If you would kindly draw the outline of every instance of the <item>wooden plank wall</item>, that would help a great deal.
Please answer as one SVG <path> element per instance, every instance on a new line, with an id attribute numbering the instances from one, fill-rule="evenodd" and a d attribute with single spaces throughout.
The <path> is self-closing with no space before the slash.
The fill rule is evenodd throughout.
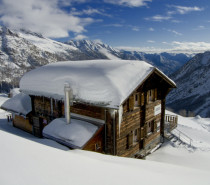
<path id="1" fill-rule="evenodd" d="M 105 116 L 105 109 L 103 108 L 90 105 L 87 105 L 79 103 L 74 103 L 72 107 L 71 105 L 70 111 L 73 113 L 79 114 L 81 115 L 88 116 L 93 118 L 100 119 L 104 120 Z"/>
<path id="2" fill-rule="evenodd" d="M 104 151 L 104 144 L 103 140 L 104 136 L 104 126 L 102 126 L 98 131 L 86 145 L 87 146 L 84 146 L 83 150 L 93 151 L 101 153 Z"/>
<path id="3" fill-rule="evenodd" d="M 117 139 L 117 155 L 122 156 L 131 156 L 129 155 L 138 152 L 139 148 L 139 144 L 137 142 L 134 146 L 132 142 L 128 148 L 127 143 L 127 137 L 133 137 L 133 131 L 136 129 L 140 130 L 140 108 L 138 108 L 134 110 L 133 111 L 124 113 L 123 116 L 122 120 L 121 125 L 117 127 L 117 135 L 116 133 Z M 132 141 L 132 138 L 131 139 Z"/>
<path id="4" fill-rule="evenodd" d="M 17 115 L 15 115 L 15 117 L 13 121 L 13 125 L 16 127 L 21 129 L 30 133 L 32 133 L 32 125 L 29 120 L 28 118 L 25 118 L 21 116 Z"/>

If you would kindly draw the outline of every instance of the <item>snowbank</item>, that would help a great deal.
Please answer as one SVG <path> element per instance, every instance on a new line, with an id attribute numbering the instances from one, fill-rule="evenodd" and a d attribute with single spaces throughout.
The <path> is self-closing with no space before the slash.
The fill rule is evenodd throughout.
<path id="1" fill-rule="evenodd" d="M 3 107 L 3 109 L 17 113 L 24 114 L 22 115 L 27 115 L 28 113 L 32 111 L 31 100 L 30 96 L 27 95 L 23 93 L 20 93 L 18 94 L 4 102 L 1 106 L 2 109 Z"/>
<path id="2" fill-rule="evenodd" d="M 84 121 L 73 119 L 71 119 L 71 123 L 69 124 L 67 124 L 65 119 L 63 118 L 59 118 L 54 120 L 43 129 L 43 133 L 44 137 L 57 140 L 59 143 L 59 141 L 73 148 L 80 148 L 87 143 L 98 129 L 98 127 L 90 123 Z"/>
<path id="3" fill-rule="evenodd" d="M 74 98 L 78 101 L 87 102 L 115 108 L 118 108 L 121 103 L 130 95 L 135 88 L 145 80 L 147 76 L 151 74 L 156 68 L 147 63 L 143 61 L 114 60 L 89 60 L 87 61 L 74 61 L 60 62 L 52 64 L 47 65 L 31 71 L 24 75 L 20 82 L 20 88 L 23 92 L 28 94 L 44 96 L 51 97 L 57 99 L 63 99 L 64 93 L 64 83 L 68 82 L 73 90 Z"/>
<path id="4" fill-rule="evenodd" d="M 161 163 L 150 161 L 117 157 L 78 150 L 66 151 L 47 146 L 0 130 L 0 145 L 1 149 L 0 158 L 0 183 L 6 185 L 12 185 L 16 184 L 21 185 L 67 185 L 71 184 L 76 185 L 116 185 L 114 184 L 127 185 L 129 184 L 134 185 L 144 184 L 149 185 L 176 185 L 180 184 L 189 185 L 196 185 L 200 184 L 205 185 L 209 185 L 209 171 L 196 170 L 194 169 Z"/>

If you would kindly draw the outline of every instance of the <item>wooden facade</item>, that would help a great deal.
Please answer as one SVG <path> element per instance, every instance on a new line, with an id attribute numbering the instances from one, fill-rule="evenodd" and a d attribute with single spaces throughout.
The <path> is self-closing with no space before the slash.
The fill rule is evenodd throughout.
<path id="1" fill-rule="evenodd" d="M 24 117 L 19 115 L 15 115 L 14 113 L 13 123 L 13 127 L 14 126 L 23 130 L 27 132 L 32 133 L 33 131 L 32 124 L 29 118 L 28 117 Z"/>
<path id="2" fill-rule="evenodd" d="M 165 105 L 165 98 L 167 94 L 173 86 L 168 81 L 162 77 L 160 73 L 153 72 L 150 76 L 131 93 L 118 109 L 109 108 L 105 107 L 101 107 L 84 103 L 74 102 L 70 109 L 70 112 L 79 115 L 103 121 L 105 123 L 95 134 L 83 148 L 85 150 L 94 151 L 114 155 L 130 157 L 141 157 L 143 153 L 145 155 L 151 150 L 159 144 L 164 136 L 164 127 Z M 64 117 L 64 101 L 59 101 L 45 97 L 35 96 L 31 96 L 32 106 L 33 134 L 37 136 L 41 137 L 43 128 L 54 119 L 57 118 Z"/>

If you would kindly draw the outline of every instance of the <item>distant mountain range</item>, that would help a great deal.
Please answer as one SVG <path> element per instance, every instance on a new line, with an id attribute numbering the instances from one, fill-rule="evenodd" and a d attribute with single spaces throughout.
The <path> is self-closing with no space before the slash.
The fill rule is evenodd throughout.
<path id="1" fill-rule="evenodd" d="M 177 84 L 177 88 L 173 90 L 168 96 L 167 101 L 167 106 L 175 111 L 189 116 L 193 114 L 202 116 L 203 117 L 210 117 L 210 51 L 204 53 L 196 55 L 180 69 L 170 76 Z"/>
<path id="2" fill-rule="evenodd" d="M 103 43 L 91 41 L 89 40 L 83 40 L 75 41 L 70 41 L 65 43 L 67 44 L 77 48 L 89 57 L 91 58 L 91 57 L 95 59 L 105 58 L 112 59 L 118 58 L 126 60 L 143 60 L 155 66 L 161 70 L 166 74 L 170 74 L 174 72 L 178 69 L 185 63 L 191 59 L 193 55 L 185 54 L 181 53 L 177 54 L 171 53 L 148 54 L 143 52 L 135 51 L 133 51 L 119 50 L 112 47 Z"/>
<path id="3" fill-rule="evenodd" d="M 105 44 L 88 40 L 71 41 L 64 43 L 58 42 L 44 37 L 40 34 L 36 33 L 26 30 L 15 31 L 4 27 L 0 27 L 0 61 L 1 89 L 8 89 L 9 87 L 4 84 L 11 85 L 17 85 L 21 76 L 27 71 L 40 66 L 50 63 L 59 61 L 76 60 L 104 59 L 110 59 L 119 58 L 127 60 L 144 60 L 149 63 L 161 69 L 164 73 L 169 74 L 173 72 L 179 68 L 192 57 L 185 54 L 172 54 L 168 53 L 152 54 L 148 54 L 141 52 L 136 51 L 130 52 L 132 51 L 119 50 Z"/>

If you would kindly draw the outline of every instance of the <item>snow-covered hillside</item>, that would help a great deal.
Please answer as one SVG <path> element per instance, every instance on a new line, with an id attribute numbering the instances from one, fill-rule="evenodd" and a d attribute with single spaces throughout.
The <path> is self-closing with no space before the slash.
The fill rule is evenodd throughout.
<path id="1" fill-rule="evenodd" d="M 205 185 L 209 184 L 210 162 L 210 153 L 206 150 L 200 150 L 189 151 L 185 148 L 166 144 L 157 151 L 145 160 L 133 159 L 111 156 L 90 152 L 78 150 L 71 150 L 51 140 L 37 138 L 32 135 L 13 127 L 10 122 L 8 123 L 6 119 L 6 112 L 0 109 L 0 146 L 1 150 L 0 155 L 0 184 L 9 185 L 35 185 L 39 184 L 50 185 L 61 185 L 70 184 L 79 185 L 84 184 L 89 185 L 100 184 L 116 184 L 125 185 L 145 184 L 178 185 L 176 184 L 193 185 L 201 184 Z M 189 128 L 191 129 L 190 133 L 195 136 L 198 140 L 203 141 L 195 134 L 198 130 L 209 134 L 209 130 L 198 129 L 200 121 L 209 127 L 209 119 L 191 118 L 195 120 L 189 124 Z M 187 124 L 189 118 L 179 118 L 182 123 Z M 1 94 L 0 100 L 1 105 L 7 98 Z M 154 160 L 159 161 L 154 163 Z M 199 119 L 199 122 L 195 121 Z"/>
<path id="2" fill-rule="evenodd" d="M 179 70 L 170 77 L 176 82 L 177 86 L 177 88 L 172 91 L 169 95 L 167 101 L 168 106 L 178 112 L 184 109 L 184 110 L 193 112 L 197 115 L 199 115 L 202 117 L 210 117 L 210 52 L 206 52 L 202 54 L 198 54 L 194 57 Z"/>
<path id="3" fill-rule="evenodd" d="M 1 82 L 6 82 L 12 84 L 16 83 L 18 86 L 19 79 L 26 71 L 30 70 L 35 67 L 62 60 L 71 60 L 80 59 L 86 58 L 77 48 L 48 39 L 38 34 L 30 32 L 27 32 L 23 30 L 20 32 L 16 32 L 5 27 L 0 27 L 0 68 L 1 66 L 0 72 Z"/>

